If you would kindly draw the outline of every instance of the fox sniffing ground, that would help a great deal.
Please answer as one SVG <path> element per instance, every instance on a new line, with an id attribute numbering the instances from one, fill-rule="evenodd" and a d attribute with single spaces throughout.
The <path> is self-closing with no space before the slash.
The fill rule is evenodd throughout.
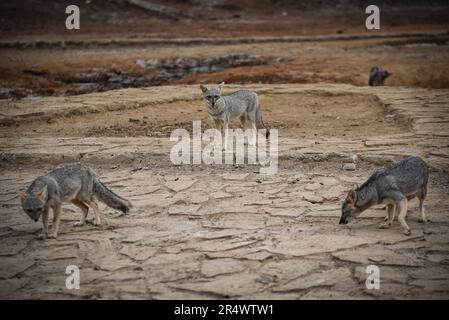
<path id="1" fill-rule="evenodd" d="M 219 84 L 221 85 L 208 87 L 200 85 L 206 103 L 207 111 L 216 129 L 220 130 L 222 133 L 225 147 L 227 144 L 227 130 L 231 119 L 238 117 L 243 128 L 256 129 L 266 129 L 266 138 L 268 138 L 270 132 L 263 122 L 260 108 L 258 95 L 254 92 L 246 90 L 240 90 L 228 95 L 222 95 L 221 93 L 224 83 Z"/>
<path id="2" fill-rule="evenodd" d="M 350 191 L 342 206 L 342 214 L 339 224 L 347 224 L 351 218 L 355 218 L 364 211 L 374 205 L 379 204 L 386 204 L 387 216 L 384 223 L 380 224 L 380 228 L 390 228 L 397 210 L 399 212 L 398 219 L 406 235 L 411 235 L 410 229 L 405 221 L 408 201 L 416 196 L 419 200 L 420 211 L 421 215 L 420 222 L 427 222 L 424 207 L 424 203 L 427 193 L 428 180 L 429 176 L 427 163 L 419 157 L 409 157 L 388 168 L 378 170 L 364 183 L 360 186 Z"/>
<path id="3" fill-rule="evenodd" d="M 82 215 L 80 220 L 76 225 L 84 225 L 90 206 L 93 210 L 95 215 L 94 225 L 101 225 L 100 213 L 98 208 L 97 198 L 110 207 L 121 211 L 126 214 L 132 206 L 129 201 L 119 196 L 107 188 L 99 179 L 94 171 L 89 167 L 82 165 L 68 165 L 54 170 L 44 176 L 40 176 L 33 181 L 26 191 L 20 193 L 22 207 L 26 214 L 33 220 L 38 221 L 42 214 L 43 229 L 41 237 L 45 239 L 47 237 L 49 212 L 50 208 L 54 211 L 52 237 L 57 239 L 61 217 L 61 210 L 62 204 L 70 202 L 82 210 Z"/>

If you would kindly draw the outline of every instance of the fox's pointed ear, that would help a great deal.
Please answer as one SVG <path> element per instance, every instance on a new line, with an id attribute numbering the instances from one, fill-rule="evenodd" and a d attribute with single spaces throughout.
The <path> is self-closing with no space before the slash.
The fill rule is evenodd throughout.
<path id="1" fill-rule="evenodd" d="M 42 189 L 35 194 L 42 200 L 46 200 L 48 192 L 48 190 L 47 185 L 45 185 L 41 188 Z"/>
<path id="2" fill-rule="evenodd" d="M 348 196 L 348 200 L 353 204 L 355 204 L 357 200 L 357 193 L 355 189 L 351 189 L 353 190 L 349 191 Z"/>
<path id="3" fill-rule="evenodd" d="M 223 87 L 225 83 L 226 82 L 221 82 L 218 86 L 218 87 L 221 93 Z"/>
<path id="4" fill-rule="evenodd" d="M 205 85 L 200 85 L 200 87 L 203 93 L 207 91 L 207 87 L 203 86 Z"/>
<path id="5" fill-rule="evenodd" d="M 19 196 L 21 200 L 21 202 L 24 202 L 27 197 L 27 194 L 26 193 L 22 191 L 18 191 Z"/>

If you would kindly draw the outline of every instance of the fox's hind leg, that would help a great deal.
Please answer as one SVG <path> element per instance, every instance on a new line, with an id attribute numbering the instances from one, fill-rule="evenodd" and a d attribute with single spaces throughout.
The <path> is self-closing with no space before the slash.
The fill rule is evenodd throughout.
<path id="1" fill-rule="evenodd" d="M 77 199 L 73 199 L 75 200 L 72 200 L 72 204 L 73 204 L 82 210 L 82 215 L 80 221 L 75 223 L 75 226 L 81 226 L 85 225 L 86 219 L 86 218 L 88 214 L 89 207 L 81 201 Z"/>
<path id="2" fill-rule="evenodd" d="M 379 228 L 384 229 L 388 228 L 391 226 L 395 216 L 396 208 L 395 204 L 388 204 L 386 208 L 387 211 L 387 215 L 384 222 L 380 224 Z"/>
<path id="3" fill-rule="evenodd" d="M 405 220 L 405 219 L 407 212 L 407 206 L 408 204 L 407 199 L 405 196 L 402 200 L 401 199 L 397 205 L 399 210 L 398 222 L 399 221 L 404 231 L 405 236 L 406 235 L 410 235 L 411 233 L 411 231 Z"/>
<path id="4" fill-rule="evenodd" d="M 428 221 L 426 217 L 424 205 L 425 195 L 424 196 L 422 192 L 418 194 L 419 204 L 420 211 L 421 217 L 419 218 L 419 222 L 424 223 L 426 223 Z"/>
<path id="5" fill-rule="evenodd" d="M 257 129 L 255 121 L 251 120 L 251 125 L 249 129 L 251 129 L 249 140 L 249 141 L 248 145 L 252 146 L 256 146 L 257 144 Z"/>
<path id="6" fill-rule="evenodd" d="M 241 128 L 244 132 L 246 129 L 247 124 L 246 121 L 246 115 L 244 114 L 242 114 L 239 118 L 241 126 Z M 247 145 L 248 143 L 248 139 L 246 135 L 245 134 L 244 140 L 244 144 Z"/>
<path id="7" fill-rule="evenodd" d="M 384 222 L 387 222 L 389 219 L 389 205 L 388 205 L 385 207 L 386 211 L 386 215 L 384 219 Z"/>
<path id="8" fill-rule="evenodd" d="M 246 114 L 246 120 L 247 128 L 251 130 L 248 139 L 248 145 L 252 146 L 256 146 L 257 142 L 257 132 L 256 119 L 256 115 L 254 110 L 250 111 L 249 110 Z"/>
<path id="9" fill-rule="evenodd" d="M 239 116 L 239 119 L 241 124 L 241 128 L 244 132 L 246 124 L 246 118 L 245 114 L 241 114 L 243 115 Z"/>
<path id="10" fill-rule="evenodd" d="M 95 216 L 94 225 L 99 226 L 101 225 L 101 221 L 100 214 L 99 210 L 98 205 L 95 198 L 92 198 L 92 199 L 85 202 L 93 209 Z"/>
<path id="11" fill-rule="evenodd" d="M 428 222 L 428 218 L 427 220 L 424 207 L 424 199 L 420 199 L 419 201 L 421 202 L 419 204 L 421 216 L 419 219 L 419 222 L 423 223 L 427 223 Z"/>

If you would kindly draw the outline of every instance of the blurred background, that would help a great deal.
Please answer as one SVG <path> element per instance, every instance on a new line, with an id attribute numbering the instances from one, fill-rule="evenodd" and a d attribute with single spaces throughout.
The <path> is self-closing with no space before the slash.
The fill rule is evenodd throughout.
<path id="1" fill-rule="evenodd" d="M 0 97 L 17 99 L 33 96 L 80 94 L 120 88 L 175 84 L 214 83 L 221 81 L 236 83 L 348 83 L 361 86 L 367 84 L 369 70 L 376 64 L 394 73 L 384 84 L 391 86 L 411 86 L 431 88 L 448 88 L 449 3 L 443 0 L 421 1 L 379 1 L 381 30 L 365 30 L 366 8 L 372 2 L 349 0 L 332 1 L 322 0 L 303 1 L 285 0 L 147 0 L 86 0 L 82 1 L 36 0 L 3 0 L 0 4 Z M 65 7 L 73 3 L 80 8 L 81 29 L 67 31 Z"/>

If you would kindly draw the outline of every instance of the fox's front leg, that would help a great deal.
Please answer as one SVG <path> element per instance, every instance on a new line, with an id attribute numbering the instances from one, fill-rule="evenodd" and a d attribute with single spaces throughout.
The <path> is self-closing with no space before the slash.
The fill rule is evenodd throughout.
<path id="1" fill-rule="evenodd" d="M 49 208 L 47 207 L 46 206 L 43 210 L 42 219 L 43 227 L 42 232 L 39 236 L 40 239 L 46 239 L 48 234 L 48 226 Z"/>
<path id="2" fill-rule="evenodd" d="M 223 136 L 222 123 L 220 119 L 213 119 L 213 122 L 215 126 L 215 129 L 219 131 L 222 138 L 221 144 L 222 142 L 223 144 Z M 220 146 L 215 143 L 214 144 L 213 149 L 216 150 L 220 147 Z"/>
<path id="3" fill-rule="evenodd" d="M 391 226 L 394 219 L 396 208 L 397 207 L 393 204 L 388 204 L 386 208 L 387 212 L 387 215 L 384 222 L 380 224 L 379 228 L 384 229 L 388 228 Z"/>
<path id="4" fill-rule="evenodd" d="M 226 119 L 223 124 L 223 137 L 222 139 L 223 143 L 222 150 L 226 150 L 227 149 L 228 135 L 228 129 L 229 123 Z"/>
<path id="5" fill-rule="evenodd" d="M 52 226 L 53 230 L 51 238 L 57 239 L 59 229 L 61 218 L 61 206 L 60 204 L 53 206 L 53 215 L 54 213 L 53 220 L 53 224 Z"/>

